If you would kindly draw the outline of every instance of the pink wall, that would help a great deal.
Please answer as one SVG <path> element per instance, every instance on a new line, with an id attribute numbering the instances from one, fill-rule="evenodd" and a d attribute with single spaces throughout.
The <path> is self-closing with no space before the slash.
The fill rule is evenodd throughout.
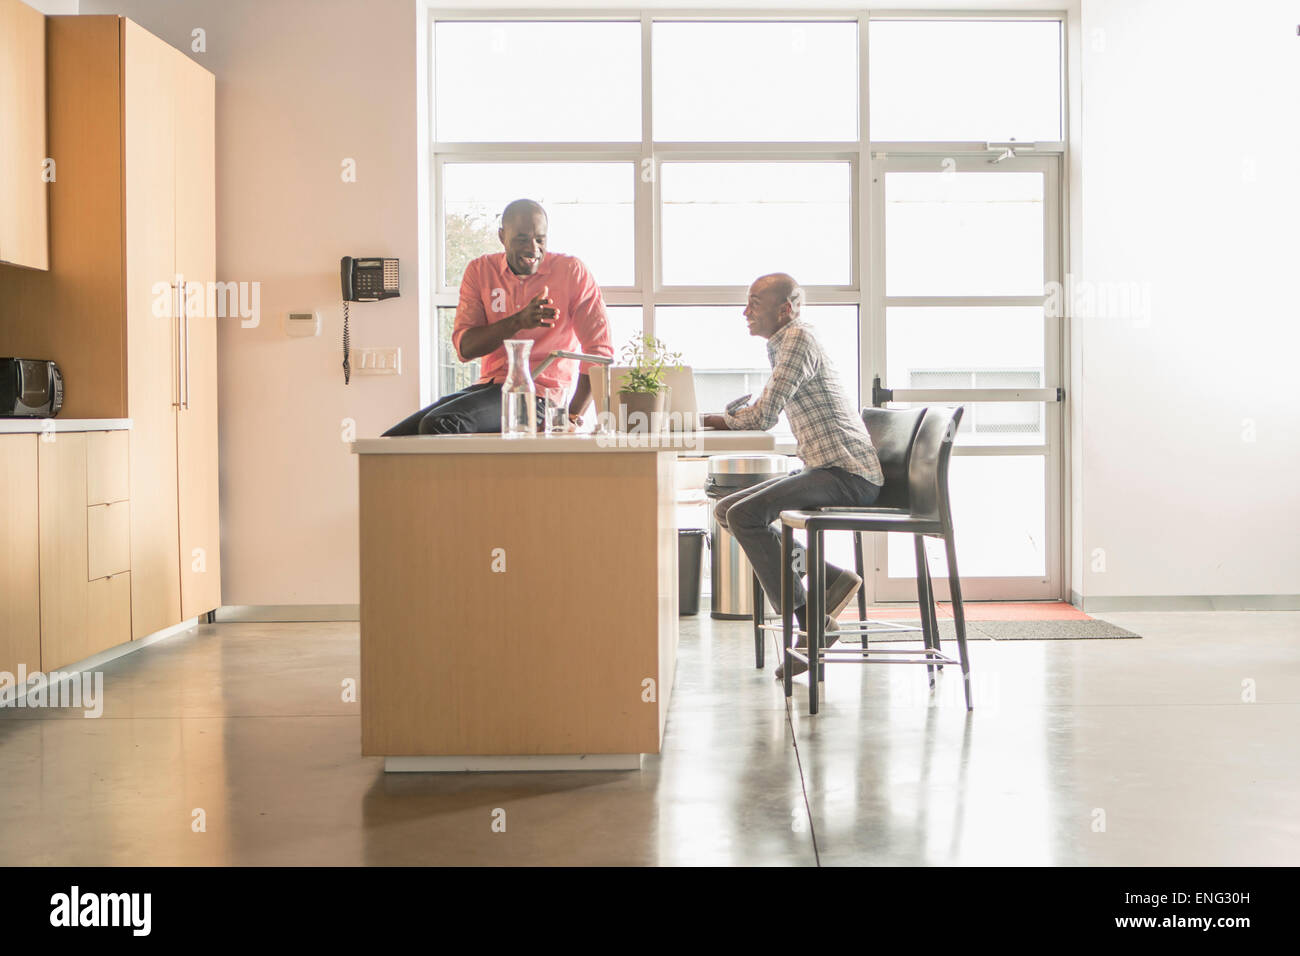
<path id="1" fill-rule="evenodd" d="M 418 299 L 416 9 L 412 0 L 274 0 L 189 0 L 81 0 L 81 14 L 120 12 L 199 61 L 217 76 L 217 267 L 220 280 L 261 282 L 261 322 L 255 329 L 227 319 L 219 332 L 223 602 L 228 605 L 355 604 L 358 600 L 357 463 L 341 436 L 344 418 L 355 419 L 357 437 L 373 436 L 418 407 L 419 304 Z M 357 376 L 345 388 L 340 364 L 342 315 L 337 265 L 342 254 L 400 256 L 404 291 L 400 299 L 352 306 L 352 345 L 401 346 L 404 372 L 400 377 Z M 286 338 L 284 313 L 320 310 L 323 328 L 318 338 Z M 343 183 L 340 174 L 345 156 L 356 160 L 357 182 Z M 191 52 L 193 29 L 206 30 L 206 52 Z"/>

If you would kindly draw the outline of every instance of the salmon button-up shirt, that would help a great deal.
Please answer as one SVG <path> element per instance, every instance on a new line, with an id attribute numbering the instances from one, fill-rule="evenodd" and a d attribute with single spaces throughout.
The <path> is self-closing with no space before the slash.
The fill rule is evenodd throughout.
<path id="1" fill-rule="evenodd" d="M 557 311 L 555 326 L 521 330 L 514 338 L 532 339 L 531 366 L 538 366 L 551 351 L 560 350 L 613 357 L 608 319 L 601 289 L 583 262 L 574 256 L 546 252 L 535 274 L 520 276 L 510 271 L 505 252 L 482 255 L 466 265 L 451 339 L 460 359 L 465 362 L 460 343 L 465 331 L 502 320 L 522 310 L 532 298 L 546 289 Z M 552 364 L 536 378 L 537 386 L 570 390 L 577 375 L 587 373 L 591 363 L 560 360 Z M 481 359 L 479 383 L 504 381 L 509 366 L 503 346 Z"/>

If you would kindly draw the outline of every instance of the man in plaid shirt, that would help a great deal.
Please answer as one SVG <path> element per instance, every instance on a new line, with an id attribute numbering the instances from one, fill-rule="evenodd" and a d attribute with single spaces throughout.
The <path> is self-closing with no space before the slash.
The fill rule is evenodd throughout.
<path id="1" fill-rule="evenodd" d="M 745 314 L 750 334 L 765 338 L 772 374 L 757 402 L 745 396 L 728 404 L 725 414 L 702 416 L 705 427 L 739 430 L 768 430 L 785 410 L 805 469 L 796 475 L 772 479 L 719 500 L 714 511 L 718 521 L 741 545 L 768 595 L 780 595 L 780 535 L 774 524 L 782 511 L 833 506 L 869 506 L 874 503 L 884 483 L 879 461 L 861 417 L 844 390 L 829 356 L 799 316 L 804 292 L 790 275 L 779 273 L 762 276 L 750 286 Z M 863 583 L 856 572 L 826 565 L 827 646 L 838 640 L 834 621 Z M 802 630 L 807 630 L 805 588 L 798 574 L 794 580 L 794 613 Z M 808 669 L 806 663 L 796 660 L 796 674 Z"/>

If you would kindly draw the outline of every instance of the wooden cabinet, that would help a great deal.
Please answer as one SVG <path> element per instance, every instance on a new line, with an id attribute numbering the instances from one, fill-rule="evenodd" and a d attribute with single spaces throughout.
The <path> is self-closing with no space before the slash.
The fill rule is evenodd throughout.
<path id="1" fill-rule="evenodd" d="M 220 606 L 216 320 L 207 316 L 206 284 L 215 279 L 214 79 L 211 73 L 133 22 L 116 16 L 57 16 L 48 18 L 50 141 L 59 156 L 59 178 L 50 192 L 52 258 L 48 276 L 0 267 L 0 353 L 52 358 L 62 366 L 69 384 L 65 417 L 130 418 L 128 491 L 104 490 L 95 477 L 97 460 L 121 450 L 88 446 L 89 498 L 130 497 L 131 632 L 138 639 Z M 191 292 L 188 312 L 176 288 L 179 275 Z"/>
<path id="2" fill-rule="evenodd" d="M 54 433 L 52 441 L 38 441 L 39 525 L 40 662 L 45 671 L 62 667 L 131 639 L 129 501 L 88 505 L 88 490 L 94 468 L 102 468 L 102 461 L 92 464 L 89 448 L 106 446 L 126 436 L 122 431 L 101 434 L 119 437 L 106 441 L 97 433 Z M 124 483 L 126 475 L 107 476 L 101 474 L 96 477 Z"/>
<path id="3" fill-rule="evenodd" d="M 135 509 L 132 533 L 133 632 L 139 638 L 220 605 L 219 514 L 217 476 L 217 388 L 215 319 L 207 315 L 207 284 L 215 279 L 214 81 L 211 74 L 131 21 L 123 21 L 125 185 L 128 354 L 128 405 L 136 427 L 131 431 L 132 500 L 158 502 L 158 508 Z M 154 308 L 158 283 L 178 276 L 173 319 L 159 323 Z"/>
<path id="4" fill-rule="evenodd" d="M 175 50 L 131 21 L 122 21 L 126 237 L 125 278 L 128 355 L 128 406 L 134 424 L 131 434 L 131 498 L 151 506 L 137 509 L 133 523 L 132 568 L 133 637 L 139 638 L 181 621 L 177 431 L 182 382 L 182 339 L 175 292 L 176 129 Z M 161 319 L 153 311 L 157 283 L 171 284 L 171 315 Z"/>
<path id="5" fill-rule="evenodd" d="M 46 128 L 46 19 L 43 14 L 18 0 L 0 0 L 0 261 L 41 271 L 49 268 L 47 190 L 43 171 L 47 153 Z"/>
<path id="6" fill-rule="evenodd" d="M 117 574 L 130 570 L 130 509 L 127 501 L 113 504 L 94 505 L 87 507 L 88 581 Z"/>
<path id="7" fill-rule="evenodd" d="M 38 580 L 39 544 L 38 519 L 37 436 L 33 434 L 0 435 L 0 670 L 16 674 L 21 663 L 30 673 L 41 669 L 40 644 L 40 613 Z"/>
<path id="8" fill-rule="evenodd" d="M 220 606 L 220 523 L 219 519 L 216 319 L 187 302 L 182 314 L 183 349 L 182 402 L 177 415 L 177 441 L 181 591 L 181 617 L 187 619 Z M 174 50 L 176 67 L 175 270 L 189 282 L 208 283 L 215 280 L 215 88 L 213 76 Z"/>
<path id="9" fill-rule="evenodd" d="M 87 432 L 87 505 L 109 504 L 129 500 L 129 435 L 126 431 Z"/>
<path id="10" fill-rule="evenodd" d="M 86 518 L 86 443 L 84 433 L 55 434 L 53 442 L 39 442 L 38 455 L 41 489 L 39 498 L 41 639 L 43 668 L 54 669 L 95 653 L 88 647 L 88 548 Z"/>

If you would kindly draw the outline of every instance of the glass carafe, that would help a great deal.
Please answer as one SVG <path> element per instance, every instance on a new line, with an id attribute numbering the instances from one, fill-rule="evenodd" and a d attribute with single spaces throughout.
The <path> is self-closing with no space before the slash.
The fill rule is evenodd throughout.
<path id="1" fill-rule="evenodd" d="M 530 370 L 530 356 L 533 340 L 507 339 L 504 343 L 509 363 L 506 378 L 502 388 L 501 432 L 504 437 L 535 436 L 537 428 L 536 388 Z"/>

